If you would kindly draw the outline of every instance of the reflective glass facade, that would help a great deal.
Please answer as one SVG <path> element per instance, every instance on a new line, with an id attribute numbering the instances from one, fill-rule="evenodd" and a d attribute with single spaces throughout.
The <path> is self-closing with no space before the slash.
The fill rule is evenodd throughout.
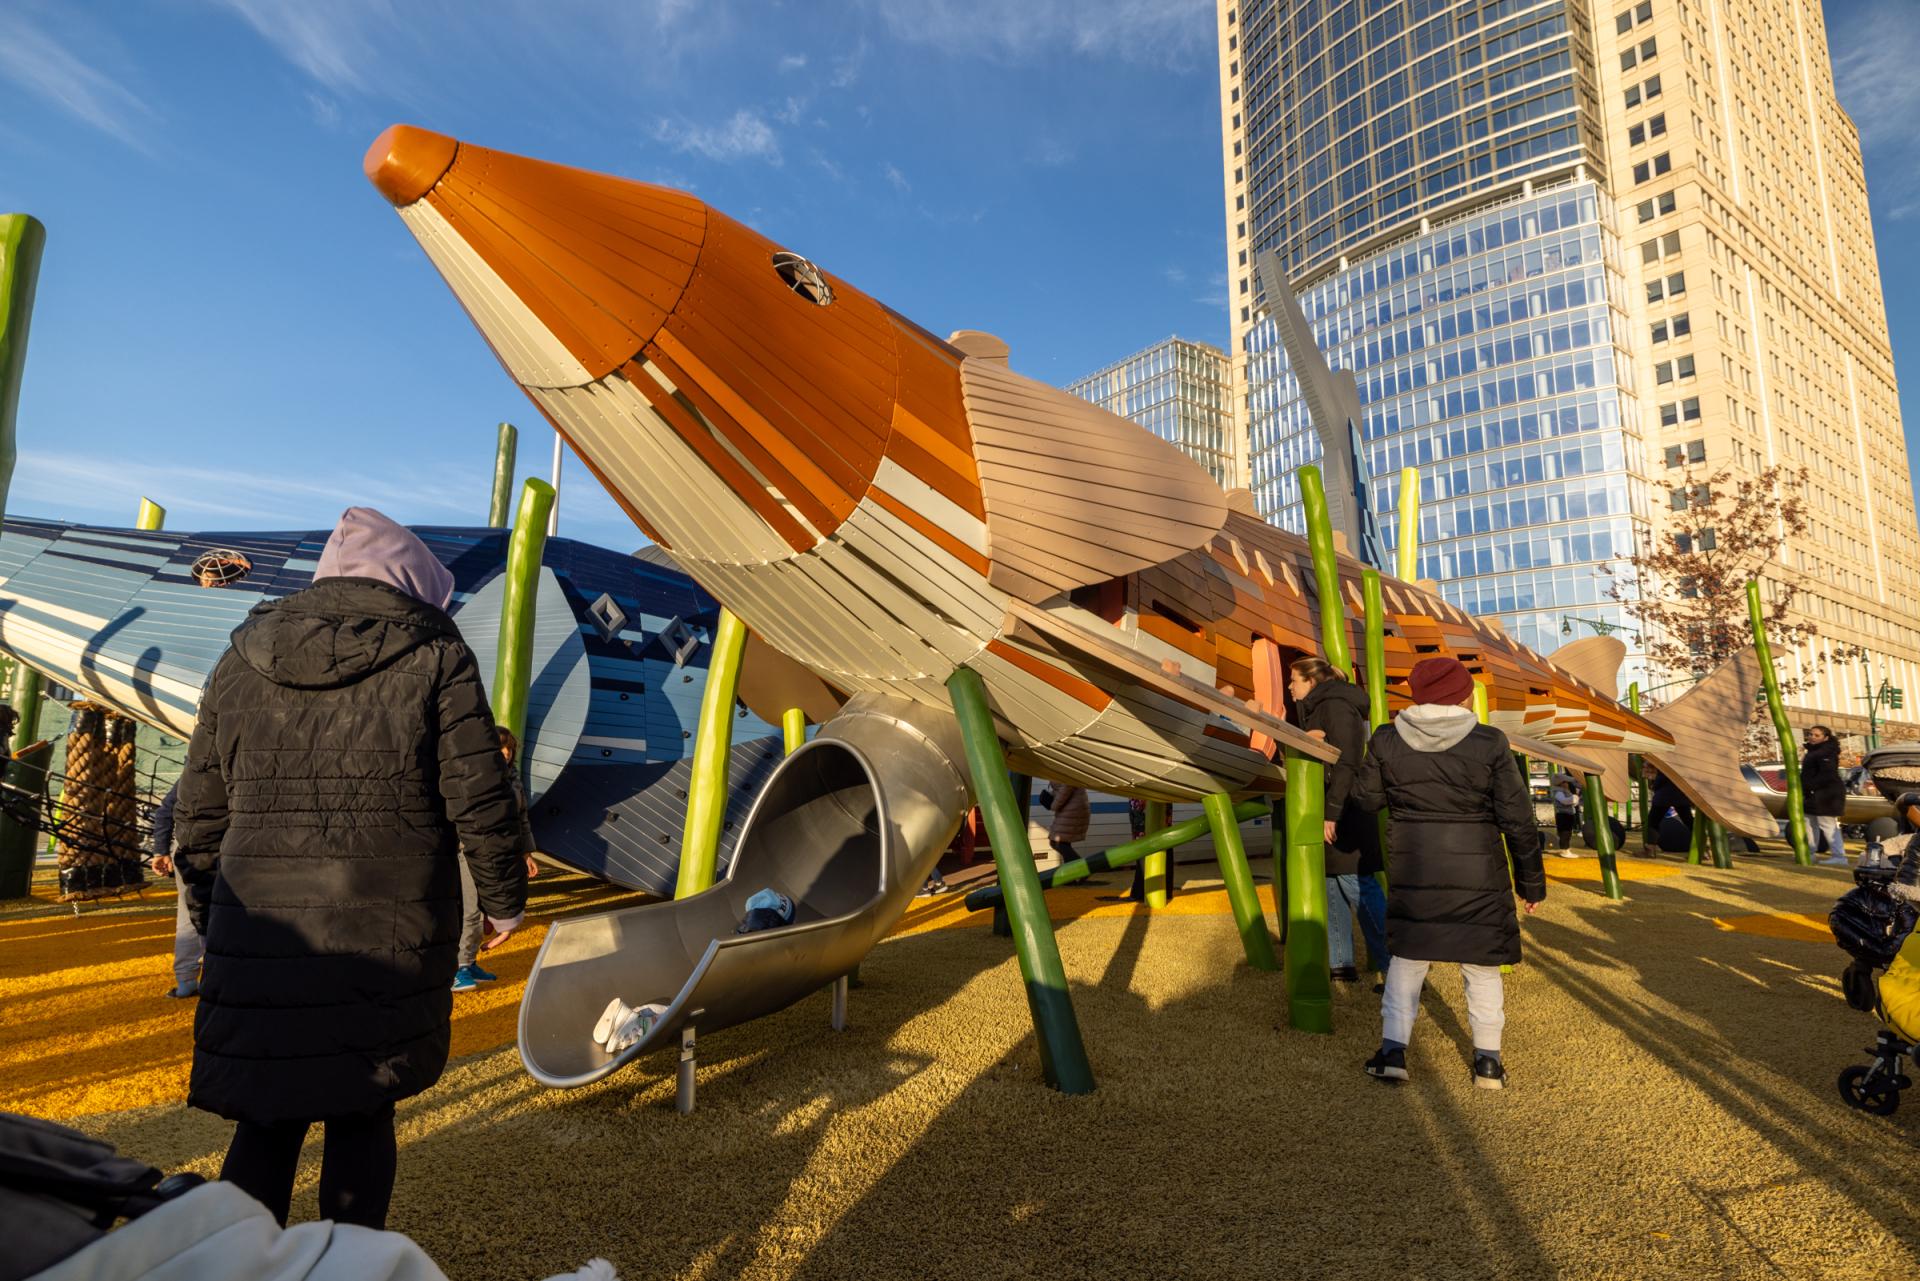
<path id="1" fill-rule="evenodd" d="M 1295 280 L 1411 220 L 1544 171 L 1601 164 L 1597 116 L 1590 28 L 1585 0 L 1240 0 L 1229 74 L 1242 91 L 1233 123 L 1240 126 L 1246 184 L 1238 215 L 1251 224 L 1250 252 L 1277 251 L 1286 274 Z"/>
<path id="2" fill-rule="evenodd" d="M 1304 291 L 1302 305 L 1330 364 L 1355 373 L 1364 410 L 1364 438 L 1383 535 L 1393 544 L 1400 467 L 1419 467 L 1422 497 L 1420 575 L 1440 580 L 1445 597 L 1469 613 L 1497 615 L 1511 636 L 1544 652 L 1554 649 L 1566 633 L 1593 634 L 1580 619 L 1617 624 L 1626 620 L 1607 596 L 1613 569 L 1650 517 L 1637 403 L 1625 388 L 1633 385 L 1617 250 L 1607 200 L 1584 180 L 1483 209 L 1359 259 Z M 1302 529 L 1296 468 L 1319 457 L 1319 443 L 1271 322 L 1261 320 L 1247 333 L 1251 485 L 1261 516 L 1290 529 Z"/>
<path id="3" fill-rule="evenodd" d="M 1225 353 L 1212 345 L 1170 338 L 1067 386 L 1065 390 L 1104 409 L 1135 422 L 1183 449 L 1225 487 L 1234 487 L 1231 436 L 1230 366 Z"/>

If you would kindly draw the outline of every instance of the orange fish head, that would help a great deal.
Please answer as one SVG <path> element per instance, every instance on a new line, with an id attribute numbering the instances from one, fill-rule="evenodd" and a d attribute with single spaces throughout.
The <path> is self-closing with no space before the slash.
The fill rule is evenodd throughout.
<path id="1" fill-rule="evenodd" d="M 485 149 L 425 130 L 397 124 L 381 134 L 365 156 L 367 177 L 397 210 L 503 365 L 646 533 L 682 556 L 725 563 L 766 562 L 811 549 L 850 515 L 880 468 L 899 390 L 901 329 L 893 314 L 850 285 L 685 192 Z"/>

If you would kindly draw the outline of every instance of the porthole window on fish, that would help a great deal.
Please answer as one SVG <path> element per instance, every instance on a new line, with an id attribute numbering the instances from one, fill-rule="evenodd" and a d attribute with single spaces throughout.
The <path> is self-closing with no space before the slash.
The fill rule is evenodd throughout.
<path id="1" fill-rule="evenodd" d="M 826 306 L 834 301 L 833 290 L 824 276 L 812 262 L 803 256 L 783 251 L 774 254 L 772 261 L 774 268 L 784 282 L 795 292 L 817 305 Z"/>
<path id="2" fill-rule="evenodd" d="M 224 587 L 244 579 L 253 568 L 249 559 L 242 553 L 229 549 L 216 548 L 203 553 L 191 564 L 190 574 L 201 587 Z"/>

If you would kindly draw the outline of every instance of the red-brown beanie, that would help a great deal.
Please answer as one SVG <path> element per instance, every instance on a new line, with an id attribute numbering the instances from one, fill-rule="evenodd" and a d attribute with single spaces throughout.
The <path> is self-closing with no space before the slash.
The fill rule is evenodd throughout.
<path id="1" fill-rule="evenodd" d="M 1410 691 L 1415 703 L 1450 705 L 1463 704 L 1471 695 L 1474 683 L 1472 676 L 1463 664 L 1451 657 L 1436 656 L 1423 659 L 1412 668 L 1409 679 Z"/>

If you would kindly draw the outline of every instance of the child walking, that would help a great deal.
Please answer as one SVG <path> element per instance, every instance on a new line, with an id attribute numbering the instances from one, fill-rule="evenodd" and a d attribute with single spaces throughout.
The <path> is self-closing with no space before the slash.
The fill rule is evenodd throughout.
<path id="1" fill-rule="evenodd" d="M 1407 1080 L 1406 1051 L 1427 971 L 1435 961 L 1461 965 L 1474 1050 L 1473 1081 L 1480 1088 L 1503 1089 L 1507 1076 L 1501 1061 L 1503 990 L 1499 966 L 1522 959 L 1513 883 L 1530 914 L 1546 894 L 1540 835 L 1526 787 L 1503 732 L 1479 724 L 1470 706 L 1474 678 L 1453 658 L 1431 657 L 1416 663 L 1409 677 L 1414 705 L 1374 732 L 1353 793 L 1362 808 L 1389 810 L 1390 884 L 1387 909 L 1390 962 L 1383 999 L 1381 1047 L 1364 1069 L 1379 1080 Z"/>

